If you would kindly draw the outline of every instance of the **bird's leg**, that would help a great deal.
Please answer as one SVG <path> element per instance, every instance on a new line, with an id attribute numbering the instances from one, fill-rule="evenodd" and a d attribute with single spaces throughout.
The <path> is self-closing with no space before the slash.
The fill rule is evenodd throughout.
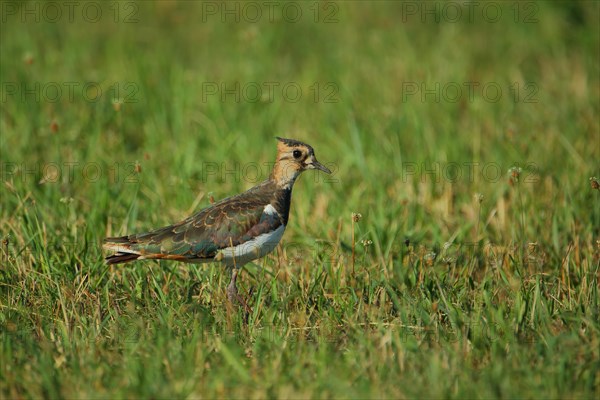
<path id="1" fill-rule="evenodd" d="M 227 295 L 230 302 L 230 303 L 234 304 L 238 304 L 239 302 L 239 297 L 236 282 L 237 277 L 238 273 L 238 269 L 234 267 L 232 270 L 232 275 L 231 280 L 227 288 Z"/>
<path id="2" fill-rule="evenodd" d="M 239 295 L 236 283 L 237 277 L 239 270 L 235 266 L 232 270 L 232 277 L 230 282 L 227 288 L 227 296 L 230 304 L 237 306 L 242 306 L 244 310 L 244 320 L 247 324 L 249 316 L 252 311 L 251 307 L 247 304 L 247 299 Z"/>

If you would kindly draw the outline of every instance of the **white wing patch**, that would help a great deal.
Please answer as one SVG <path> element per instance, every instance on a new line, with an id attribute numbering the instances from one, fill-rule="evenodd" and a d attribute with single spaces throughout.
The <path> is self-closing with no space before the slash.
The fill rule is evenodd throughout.
<path id="1" fill-rule="evenodd" d="M 269 204 L 264 207 L 264 211 L 262 211 L 266 214 L 273 215 L 278 215 L 278 213 L 274 207 L 270 204 Z"/>

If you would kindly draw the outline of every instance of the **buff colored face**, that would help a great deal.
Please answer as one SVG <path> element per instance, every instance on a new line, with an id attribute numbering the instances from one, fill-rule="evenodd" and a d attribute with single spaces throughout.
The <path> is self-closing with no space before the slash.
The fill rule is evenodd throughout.
<path id="1" fill-rule="evenodd" d="M 279 150 L 278 162 L 285 163 L 287 167 L 299 172 L 309 169 L 318 169 L 329 174 L 332 172 L 329 169 L 317 161 L 312 148 L 304 145 L 299 145 L 289 146 L 282 143 Z"/>

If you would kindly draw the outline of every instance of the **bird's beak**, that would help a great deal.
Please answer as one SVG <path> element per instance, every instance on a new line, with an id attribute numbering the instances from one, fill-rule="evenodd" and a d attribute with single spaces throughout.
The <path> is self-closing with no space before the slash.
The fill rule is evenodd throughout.
<path id="1" fill-rule="evenodd" d="M 322 171 L 328 174 L 331 174 L 331 171 L 326 167 L 322 164 L 315 159 L 317 158 L 313 158 L 312 162 L 308 164 L 308 168 L 311 169 L 317 169 Z"/>

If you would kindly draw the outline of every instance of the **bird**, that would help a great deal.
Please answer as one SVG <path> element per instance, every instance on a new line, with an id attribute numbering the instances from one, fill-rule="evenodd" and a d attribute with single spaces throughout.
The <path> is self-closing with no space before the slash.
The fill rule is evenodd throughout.
<path id="1" fill-rule="evenodd" d="M 313 147 L 299 140 L 277 137 L 277 154 L 275 163 L 268 179 L 242 193 L 221 200 L 199 211 L 179 222 L 146 232 L 104 239 L 103 248 L 114 253 L 106 257 L 105 262 L 110 265 L 150 259 L 174 260 L 186 263 L 204 263 L 217 262 L 231 272 L 231 279 L 227 289 L 227 296 L 230 302 L 239 304 L 239 299 L 236 282 L 239 270 L 247 263 L 265 256 L 274 250 L 280 241 L 288 224 L 292 190 L 295 181 L 304 170 L 316 169 L 331 175 L 330 170 L 316 159 Z"/>

